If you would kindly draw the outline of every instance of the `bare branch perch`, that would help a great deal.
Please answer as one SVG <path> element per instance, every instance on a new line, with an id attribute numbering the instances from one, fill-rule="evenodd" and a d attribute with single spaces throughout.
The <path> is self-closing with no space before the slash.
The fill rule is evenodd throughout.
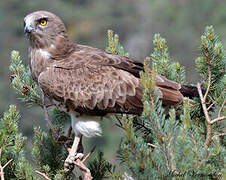
<path id="1" fill-rule="evenodd" d="M 5 167 L 14 159 L 10 159 L 3 167 L 0 160 L 0 174 L 1 180 L 5 180 L 4 173 L 4 171 Z M 2 148 L 0 148 L 0 157 L 1 159 Z"/>
<path id="2" fill-rule="evenodd" d="M 209 147 L 211 143 L 212 137 L 212 131 L 211 120 L 207 110 L 206 103 L 206 99 L 204 99 L 202 92 L 200 83 L 198 83 L 197 86 L 198 91 L 201 101 L 202 106 L 206 120 L 207 124 L 207 135 L 205 143 L 205 145 Z M 207 95 L 206 93 L 205 95 Z"/>
<path id="3" fill-rule="evenodd" d="M 35 172 L 41 176 L 45 179 L 48 180 L 52 180 L 44 173 L 42 173 L 36 170 Z"/>
<path id="4" fill-rule="evenodd" d="M 95 150 L 96 146 L 94 146 L 91 150 L 82 161 L 83 163 L 92 155 Z"/>
<path id="5" fill-rule="evenodd" d="M 226 136 L 226 133 L 222 133 L 214 135 L 215 136 Z"/>
<path id="6" fill-rule="evenodd" d="M 147 143 L 147 145 L 154 148 L 158 148 L 159 147 L 155 145 L 150 143 Z"/>
<path id="7" fill-rule="evenodd" d="M 226 116 L 221 116 L 223 117 L 219 117 L 215 119 L 210 122 L 211 125 L 214 124 L 218 122 L 226 119 Z"/>
<path id="8" fill-rule="evenodd" d="M 202 106 L 206 120 L 207 124 L 207 135 L 205 143 L 205 145 L 209 147 L 211 143 L 212 137 L 212 125 L 222 120 L 225 120 L 226 118 L 226 116 L 220 116 L 221 114 L 221 112 L 224 106 L 225 102 L 223 104 L 220 110 L 219 111 L 218 116 L 219 117 L 213 120 L 212 121 L 209 115 L 208 110 L 206 106 L 206 96 L 209 94 L 205 94 L 205 96 L 204 98 L 201 90 L 201 86 L 199 82 L 197 85 L 197 86 L 199 94 L 201 101 Z M 209 85 L 208 86 L 209 88 Z"/>
<path id="9" fill-rule="evenodd" d="M 218 113 L 218 118 L 221 117 L 221 114 L 225 106 L 226 101 L 225 99 Z"/>
<path id="10" fill-rule="evenodd" d="M 77 167 L 81 169 L 81 171 L 83 171 L 84 176 L 83 180 L 92 180 L 91 172 L 90 171 L 80 159 L 79 158 L 75 161 L 74 162 L 74 163 Z"/>

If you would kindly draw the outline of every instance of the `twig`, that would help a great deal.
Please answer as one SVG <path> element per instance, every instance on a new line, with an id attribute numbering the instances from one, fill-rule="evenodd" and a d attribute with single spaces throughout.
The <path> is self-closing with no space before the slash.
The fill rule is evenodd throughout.
<path id="1" fill-rule="evenodd" d="M 170 171 L 169 162 L 167 154 L 166 150 L 167 152 L 165 143 L 163 143 L 162 146 L 163 150 L 163 154 L 166 162 L 166 166 L 168 170 L 169 171 Z"/>
<path id="2" fill-rule="evenodd" d="M 119 117 L 115 115 L 114 118 L 119 122 L 117 123 L 116 121 L 115 125 L 124 130 L 126 129 L 124 128 L 122 123 Z"/>
<path id="3" fill-rule="evenodd" d="M 225 105 L 226 101 L 226 100 L 225 100 L 222 105 L 218 113 L 218 118 L 221 117 L 221 114 Z"/>
<path id="4" fill-rule="evenodd" d="M 189 131 L 191 135 L 194 145 L 195 149 L 195 153 L 198 153 L 198 149 L 197 142 L 194 135 L 193 131 L 189 128 Z M 194 167 L 195 165 L 195 158 L 193 161 L 193 168 L 196 168 Z M 197 162 L 198 167 L 199 165 L 199 161 L 197 157 L 196 156 Z"/>
<path id="5" fill-rule="evenodd" d="M 21 166 L 22 165 L 19 165 L 20 171 L 22 174 L 24 179 L 26 179 L 25 175 Z"/>
<path id="6" fill-rule="evenodd" d="M 45 179 L 48 180 L 52 180 L 44 173 L 42 173 L 36 170 L 35 172 L 41 176 Z"/>
<path id="7" fill-rule="evenodd" d="M 158 166 L 152 158 L 151 153 L 151 151 L 149 151 L 148 156 L 151 161 L 151 162 L 153 166 L 159 173 L 161 177 L 161 179 L 165 180 L 163 179 L 165 179 L 161 172 L 161 171 Z"/>
<path id="8" fill-rule="evenodd" d="M 201 86 L 199 82 L 197 85 L 198 92 L 201 100 L 201 102 L 204 113 L 207 123 L 207 124 L 211 124 L 210 123 L 211 120 L 207 110 L 206 103 L 205 99 L 204 98 L 201 90 Z"/>
<path id="9" fill-rule="evenodd" d="M 83 171 L 84 176 L 83 179 L 84 180 L 92 180 L 91 172 L 90 171 L 86 166 L 85 164 L 84 164 L 87 159 L 92 155 L 96 147 L 97 146 L 94 146 L 91 151 L 87 154 L 85 158 L 84 157 L 82 161 L 80 158 L 76 159 L 73 163 L 75 165 L 82 171 Z M 79 179 L 82 179 L 80 176 Z M 69 150 L 68 150 L 69 152 L 71 151 Z"/>
<path id="10" fill-rule="evenodd" d="M 95 150 L 96 146 L 95 145 L 92 149 L 86 156 L 82 161 L 83 164 L 91 155 L 92 155 Z"/>
<path id="11" fill-rule="evenodd" d="M 78 158 L 79 159 L 75 159 L 77 160 L 73 162 L 74 164 L 75 165 L 83 171 L 87 171 L 88 170 L 84 167 L 84 163 L 82 163 L 82 161 Z"/>
<path id="12" fill-rule="evenodd" d="M 147 143 L 147 145 L 154 148 L 159 148 L 155 145 L 150 143 Z"/>
<path id="13" fill-rule="evenodd" d="M 212 125 L 222 120 L 225 120 L 226 118 L 226 116 L 221 116 L 221 112 L 223 111 L 223 106 L 224 108 L 225 100 L 224 102 L 220 109 L 218 113 L 218 118 L 215 118 L 215 119 L 211 121 L 208 111 L 207 107 L 206 106 L 206 100 L 205 96 L 204 98 L 201 90 L 201 86 L 199 82 L 197 85 L 198 92 L 201 100 L 201 102 L 204 113 L 207 124 L 207 135 L 205 143 L 205 145 L 209 147 L 211 143 L 212 137 Z M 206 94 L 204 95 L 208 95 L 207 92 L 210 90 L 207 90 Z M 210 89 L 209 85 L 208 83 L 208 87 L 207 89 Z"/>
<path id="14" fill-rule="evenodd" d="M 207 109 L 208 112 L 212 107 L 213 106 L 214 106 L 221 97 L 223 95 L 220 95 Z M 224 105 L 226 101 L 225 100 L 222 106 L 224 106 Z"/>
<path id="15" fill-rule="evenodd" d="M 168 146 L 169 148 L 169 155 L 171 159 L 171 168 L 169 172 L 169 173 L 173 172 L 175 172 L 173 173 L 178 172 L 175 159 L 174 152 L 171 146 L 171 142 L 170 141 Z M 172 140 L 173 139 L 169 140 L 172 141 Z"/>
<path id="16" fill-rule="evenodd" d="M 4 171 L 5 167 L 14 159 L 10 159 L 3 167 L 0 160 L 0 174 L 1 180 L 5 180 L 4 173 Z M 1 159 L 2 148 L 0 148 L 0 157 Z"/>
<path id="17" fill-rule="evenodd" d="M 152 103 L 152 107 L 156 115 L 157 121 L 157 126 L 159 127 L 154 126 L 154 124 L 149 116 L 149 120 L 153 126 L 154 130 L 157 131 L 158 135 L 159 133 L 158 137 L 161 141 L 161 146 L 163 150 L 162 150 L 164 157 L 166 165 L 168 171 L 170 171 L 169 162 L 167 154 L 166 144 L 165 141 L 165 137 L 167 137 L 165 133 L 163 131 L 161 125 L 159 121 L 159 117 L 157 111 L 156 112 L 156 107 L 154 101 L 154 97 L 153 99 L 151 92 L 150 95 L 150 99 Z"/>
<path id="18" fill-rule="evenodd" d="M 83 180 L 92 180 L 91 172 L 90 171 L 80 159 L 78 158 L 75 162 L 74 160 L 74 164 L 83 171 L 84 175 L 84 176 Z"/>
<path id="19" fill-rule="evenodd" d="M 212 126 L 210 117 L 207 110 L 206 103 L 206 99 L 204 99 L 202 92 L 200 83 L 198 83 L 197 86 L 198 91 L 201 101 L 202 106 L 204 113 L 207 124 L 207 135 L 205 143 L 206 146 L 209 147 L 211 143 L 212 137 Z M 207 95 L 209 94 L 204 94 Z M 208 86 L 209 88 L 209 85 Z"/>
<path id="20" fill-rule="evenodd" d="M 1 162 L 0 164 L 0 168 L 1 180 L 4 180 L 4 171 L 5 167 L 14 159 L 10 159 L 2 168 Z"/>
<path id="21" fill-rule="evenodd" d="M 226 133 L 222 133 L 214 135 L 215 136 L 226 136 Z"/>
<path id="22" fill-rule="evenodd" d="M 222 120 L 225 120 L 226 118 L 226 116 L 221 116 L 223 117 L 219 117 L 215 119 L 210 122 L 211 125 L 216 123 Z"/>
<path id="23" fill-rule="evenodd" d="M 204 96 L 204 98 L 201 90 L 201 86 L 199 82 L 197 85 L 198 91 L 201 101 L 202 106 L 204 113 L 207 124 L 207 135 L 205 143 L 206 146 L 209 147 L 211 143 L 212 137 L 212 125 L 217 122 L 225 119 L 225 116 L 221 117 L 221 113 L 223 109 L 225 102 L 225 100 L 221 108 L 218 113 L 218 118 L 217 118 L 212 121 L 211 120 L 208 111 L 215 103 L 216 101 L 214 102 L 207 108 L 206 104 L 206 100 L 209 92 L 210 90 L 212 74 L 211 71 L 211 67 L 210 65 L 214 60 L 216 56 L 216 52 L 210 61 L 208 48 L 207 50 L 206 48 L 206 55 L 208 63 L 208 84 L 206 92 Z"/>
<path id="24" fill-rule="evenodd" d="M 206 49 L 206 53 L 208 64 L 208 86 L 205 94 L 203 99 L 206 103 L 206 99 L 208 95 L 210 89 L 211 83 L 212 73 L 211 75 L 210 63 L 214 60 L 215 56 L 214 55 L 211 61 L 209 58 L 209 53 L 208 49 Z"/>
<path id="25" fill-rule="evenodd" d="M 212 107 L 213 106 L 215 105 L 217 101 L 214 101 L 207 109 L 208 112 Z"/>
<path id="26" fill-rule="evenodd" d="M 206 103 L 206 101 L 210 88 L 211 84 L 211 72 L 209 64 L 208 67 L 208 84 L 206 92 L 203 99 Z"/>
<path id="27" fill-rule="evenodd" d="M 133 123 L 139 126 L 139 131 L 142 127 L 143 128 L 150 133 L 152 133 L 152 132 L 149 128 L 144 125 L 144 123 L 135 122 Z"/>

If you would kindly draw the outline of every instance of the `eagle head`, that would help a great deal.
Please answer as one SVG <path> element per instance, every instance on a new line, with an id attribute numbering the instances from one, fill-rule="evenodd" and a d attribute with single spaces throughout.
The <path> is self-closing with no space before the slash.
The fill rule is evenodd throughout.
<path id="1" fill-rule="evenodd" d="M 52 13 L 45 11 L 37 11 L 27 15 L 24 19 L 24 31 L 25 35 L 29 40 L 31 45 L 39 48 L 43 46 L 47 46 L 51 44 L 53 44 L 57 37 L 62 36 L 66 37 L 66 29 L 64 25 L 64 24 L 59 17 Z"/>

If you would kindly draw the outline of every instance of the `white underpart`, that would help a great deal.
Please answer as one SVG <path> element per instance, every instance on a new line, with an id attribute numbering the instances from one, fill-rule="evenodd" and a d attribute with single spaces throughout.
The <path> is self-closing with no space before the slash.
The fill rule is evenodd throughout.
<path id="1" fill-rule="evenodd" d="M 101 130 L 100 123 L 98 121 L 100 117 L 94 116 L 88 116 L 86 115 L 78 116 L 78 118 L 75 112 L 70 112 L 71 120 L 71 124 L 73 129 L 75 133 L 75 135 L 77 135 L 81 134 L 87 137 L 97 136 L 101 136 L 102 131 Z"/>
<path id="2" fill-rule="evenodd" d="M 42 49 L 38 49 L 39 53 L 46 59 L 48 60 L 51 56 L 49 52 Z"/>
<path id="3" fill-rule="evenodd" d="M 78 113 L 74 111 L 70 111 L 69 114 L 71 117 L 71 125 L 76 137 L 77 137 L 81 134 L 87 137 L 100 136 L 101 136 L 102 132 L 101 127 L 99 122 L 100 118 L 99 116 L 95 116 L 81 115 Z M 62 105 L 59 104 L 61 103 L 55 100 L 52 100 L 53 103 L 57 105 L 60 110 L 66 112 L 64 113 L 68 113 L 66 108 Z M 110 114 L 109 113 L 106 117 L 110 116 Z"/>

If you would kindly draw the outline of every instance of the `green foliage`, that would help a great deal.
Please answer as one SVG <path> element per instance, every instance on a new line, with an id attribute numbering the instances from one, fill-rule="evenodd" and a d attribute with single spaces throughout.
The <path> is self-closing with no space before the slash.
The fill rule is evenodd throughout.
<path id="1" fill-rule="evenodd" d="M 119 153 L 122 163 L 126 164 L 127 170 L 135 179 L 170 179 L 174 177 L 178 178 L 182 177 L 185 179 L 200 179 L 201 176 L 207 179 L 211 179 L 220 178 L 225 173 L 224 168 L 225 161 L 224 156 L 226 150 L 222 143 L 218 135 L 212 136 L 212 146 L 205 146 L 205 134 L 200 130 L 204 127 L 197 122 L 197 117 L 195 113 L 191 113 L 192 106 L 189 99 L 184 99 L 183 111 L 177 108 L 171 108 L 168 112 L 162 107 L 162 103 L 154 86 L 155 82 L 155 76 L 156 72 L 166 76 L 175 81 L 184 82 L 184 70 L 177 74 L 177 69 L 174 64 L 169 61 L 169 55 L 165 40 L 156 34 L 154 38 L 155 49 L 151 56 L 153 61 L 152 76 L 151 78 L 148 67 L 149 61 L 147 57 L 145 61 L 145 73 L 141 72 L 141 81 L 144 87 L 144 94 L 143 98 L 144 110 L 142 116 L 139 118 L 131 116 L 127 117 L 123 115 L 122 122 L 122 126 L 126 132 L 125 137 L 123 137 Z M 215 77 L 222 78 L 222 70 L 225 69 L 222 65 L 223 49 L 215 35 L 212 36 L 213 47 L 217 45 L 221 50 L 216 51 L 216 48 L 212 48 L 217 54 L 210 56 L 207 54 L 205 59 L 210 57 L 219 58 L 215 63 L 221 65 L 212 65 L 215 71 Z M 203 77 L 207 76 L 205 67 L 209 64 L 202 64 Z M 215 80 L 213 86 L 221 84 L 219 81 Z M 143 132 L 143 137 L 137 133 L 137 129 Z M 213 133 L 215 134 L 220 133 L 219 129 Z M 218 97 L 221 102 L 223 97 Z M 195 106 L 197 106 L 198 101 Z"/>
<path id="2" fill-rule="evenodd" d="M 161 34 L 156 34 L 154 37 L 153 43 L 154 45 L 154 50 L 152 54 L 151 55 L 152 60 L 157 66 L 157 72 L 162 75 L 166 77 L 171 80 L 181 83 L 185 83 L 185 68 L 178 63 L 179 62 L 174 63 L 170 62 L 171 60 L 170 56 L 169 55 L 168 48 L 166 42 L 166 40 L 159 35 Z"/>
<path id="3" fill-rule="evenodd" d="M 3 117 L 0 120 L 0 152 L 1 150 L 0 158 L 0 162 L 3 166 L 4 165 L 11 160 L 13 160 L 5 167 L 4 172 L 5 179 L 15 180 L 34 179 L 35 179 L 33 173 L 33 169 L 25 157 L 25 148 L 24 146 L 26 141 L 26 137 L 23 137 L 20 132 L 19 134 L 18 127 L 18 122 L 20 118 L 19 112 L 16 109 L 15 105 L 10 105 L 8 111 L 4 113 Z"/>
<path id="4" fill-rule="evenodd" d="M 113 54 L 119 55 L 122 56 L 129 57 L 129 53 L 125 53 L 124 49 L 119 42 L 119 37 L 116 33 L 115 35 L 112 30 L 108 30 L 107 39 L 108 45 L 105 50 L 106 50 L 106 52 Z"/>
<path id="5" fill-rule="evenodd" d="M 37 85 L 32 78 L 28 69 L 24 65 L 18 51 L 12 51 L 11 56 L 11 63 L 9 67 L 10 70 L 12 74 L 11 77 L 12 86 L 15 90 L 21 100 L 28 103 L 30 105 L 38 104 L 38 105 L 42 106 L 40 98 L 40 92 L 37 86 Z"/>
<path id="6" fill-rule="evenodd" d="M 43 173 L 49 178 L 58 180 L 59 179 L 72 179 L 76 176 L 73 173 L 65 174 L 63 168 L 64 161 L 67 157 L 68 153 L 62 142 L 59 142 L 58 139 L 64 132 L 63 130 L 66 122 L 70 119 L 69 115 L 63 112 L 56 108 L 53 108 L 51 112 L 50 118 L 54 129 L 49 128 L 47 132 L 42 131 L 40 127 L 34 127 L 34 140 L 33 149 L 32 153 L 34 161 L 39 168 L 37 169 L 42 173 Z M 40 97 L 40 91 L 39 91 L 36 83 L 32 78 L 28 69 L 24 65 L 18 51 L 12 51 L 11 58 L 10 71 L 14 74 L 10 76 L 12 80 L 12 85 L 16 92 L 19 96 L 21 100 L 26 102 L 30 105 L 38 105 L 43 107 Z M 99 166 L 100 170 L 95 172 L 92 178 L 97 179 L 108 177 L 111 169 L 113 168 L 112 165 L 103 159 L 103 155 L 99 155 L 97 159 L 93 161 L 94 164 L 99 163 L 103 163 Z M 33 174 L 35 170 L 30 167 Z M 123 53 L 123 49 L 121 47 L 120 52 Z M 90 163 L 89 163 L 90 167 L 95 167 Z M 5 132 L 1 133 L 5 135 Z"/>
<path id="7" fill-rule="evenodd" d="M 161 100 L 159 98 L 157 89 L 155 87 L 155 77 L 157 73 L 161 74 L 172 80 L 182 83 L 185 83 L 185 73 L 184 68 L 178 63 L 172 63 L 165 40 L 158 33 L 154 38 L 153 42 L 155 47 L 151 56 L 152 62 L 152 73 L 150 73 L 149 66 L 150 58 L 145 58 L 144 72 L 141 72 L 141 80 L 144 90 L 143 100 L 144 110 L 141 117 L 123 115 L 119 124 L 125 131 L 125 135 L 122 139 L 119 151 L 119 156 L 126 169 L 127 173 L 122 173 L 116 172 L 115 167 L 108 162 L 103 157 L 103 153 L 99 153 L 88 165 L 94 179 L 104 179 L 108 178 L 121 179 L 129 175 L 136 179 L 171 179 L 172 177 L 179 178 L 183 176 L 184 179 L 200 179 L 200 176 L 209 179 L 220 178 L 224 172 L 225 161 L 224 156 L 226 152 L 223 141 L 218 132 L 222 132 L 221 122 L 216 124 L 213 129 L 210 146 L 205 145 L 206 135 L 206 126 L 199 125 L 200 115 L 197 111 L 202 111 L 199 98 L 192 101 L 185 99 L 183 105 L 178 108 L 171 108 L 167 109 L 163 108 Z M 204 85 L 207 90 L 207 97 L 210 109 L 212 108 L 210 119 L 225 113 L 224 105 L 225 103 L 225 51 L 222 45 L 212 27 L 208 27 L 201 39 L 201 55 L 196 61 L 198 70 L 202 76 Z M 54 128 L 44 132 L 39 128 L 34 128 L 34 135 L 33 158 L 39 170 L 51 179 L 72 179 L 76 176 L 72 173 L 66 175 L 63 170 L 63 163 L 67 156 L 67 152 L 63 145 L 58 142 L 58 136 L 64 133 L 64 125 L 69 116 L 55 108 L 53 108 L 50 118 Z M 34 179 L 34 170 L 24 157 L 24 150 L 25 138 L 18 133 L 17 123 L 19 115 L 14 106 L 10 106 L 9 111 L 5 113 L 0 122 L 0 145 L 2 152 L 0 160 L 1 164 L 6 164 L 10 159 L 14 160 L 4 169 L 6 179 Z M 10 71 L 14 74 L 11 77 L 13 87 L 22 100 L 32 105 L 37 104 L 43 106 L 40 100 L 40 94 L 36 84 L 32 79 L 29 72 L 25 67 L 17 51 L 13 51 L 11 57 Z M 118 35 L 114 35 L 112 31 L 108 31 L 108 44 L 106 51 L 110 53 L 128 57 L 128 55 L 120 44 Z"/>
<path id="8" fill-rule="evenodd" d="M 67 156 L 67 152 L 63 145 L 58 142 L 57 139 L 59 134 L 64 134 L 63 130 L 65 121 L 69 119 L 69 116 L 55 108 L 53 108 L 51 116 L 52 123 L 54 126 L 54 132 L 49 128 L 48 133 L 44 132 L 39 128 L 34 128 L 34 139 L 33 154 L 34 162 L 36 162 L 39 167 L 40 171 L 45 173 L 49 177 L 56 179 L 69 179 L 69 177 L 63 173 L 63 163 Z M 19 96 L 21 100 L 26 102 L 30 105 L 38 105 L 43 107 L 40 96 L 40 91 L 36 83 L 32 78 L 28 69 L 24 65 L 17 51 L 12 51 L 11 55 L 11 59 L 10 70 L 13 74 L 11 75 L 12 85 L 16 92 Z"/>
<path id="9" fill-rule="evenodd" d="M 88 163 L 88 167 L 93 177 L 93 180 L 99 180 L 106 179 L 110 178 L 113 174 L 115 169 L 115 167 L 104 159 L 104 154 L 102 152 L 98 152 L 97 158 L 96 156 L 92 161 Z"/>
<path id="10" fill-rule="evenodd" d="M 64 161 L 67 157 L 68 153 L 65 147 L 58 140 L 58 136 L 64 134 L 63 130 L 64 128 L 65 122 L 68 118 L 68 115 L 63 112 L 59 111 L 58 109 L 54 108 L 52 112 L 51 120 L 54 126 L 55 133 L 51 130 L 53 129 L 49 129 L 47 133 L 42 131 L 41 129 L 36 127 L 34 130 L 34 141 L 33 152 L 32 152 L 34 160 L 39 167 L 40 171 L 45 173 L 49 178 L 54 179 L 70 179 L 73 177 L 73 173 L 69 175 L 64 173 L 63 167 Z"/>
<path id="11" fill-rule="evenodd" d="M 69 176 L 66 176 L 63 172 L 63 163 L 67 156 L 67 152 L 63 145 L 57 142 L 58 135 L 63 134 L 63 130 L 65 121 L 69 119 L 69 116 L 55 108 L 54 108 L 51 115 L 52 124 L 54 125 L 54 132 L 49 128 L 48 133 L 44 132 L 39 128 L 34 128 L 34 139 L 33 154 L 34 162 L 36 162 L 42 172 L 43 172 L 49 177 L 56 179 L 69 178 Z M 18 51 L 12 51 L 11 56 L 11 63 L 9 68 L 12 73 L 11 77 L 12 85 L 16 92 L 19 96 L 22 101 L 26 102 L 30 105 L 38 105 L 43 107 L 40 96 L 40 91 L 36 83 L 32 78 L 28 69 L 23 63 Z"/>
<path id="12" fill-rule="evenodd" d="M 211 98 L 211 103 L 216 100 L 216 104 L 222 104 L 226 95 L 225 93 L 226 81 L 225 68 L 226 70 L 226 53 L 222 44 L 215 32 L 212 26 L 207 26 L 204 33 L 201 37 L 201 46 L 200 44 L 201 55 L 196 60 L 197 71 L 199 72 L 202 77 L 204 87 L 207 89 L 210 80 L 210 86 L 211 84 L 210 90 L 210 94 L 209 98 Z"/>

